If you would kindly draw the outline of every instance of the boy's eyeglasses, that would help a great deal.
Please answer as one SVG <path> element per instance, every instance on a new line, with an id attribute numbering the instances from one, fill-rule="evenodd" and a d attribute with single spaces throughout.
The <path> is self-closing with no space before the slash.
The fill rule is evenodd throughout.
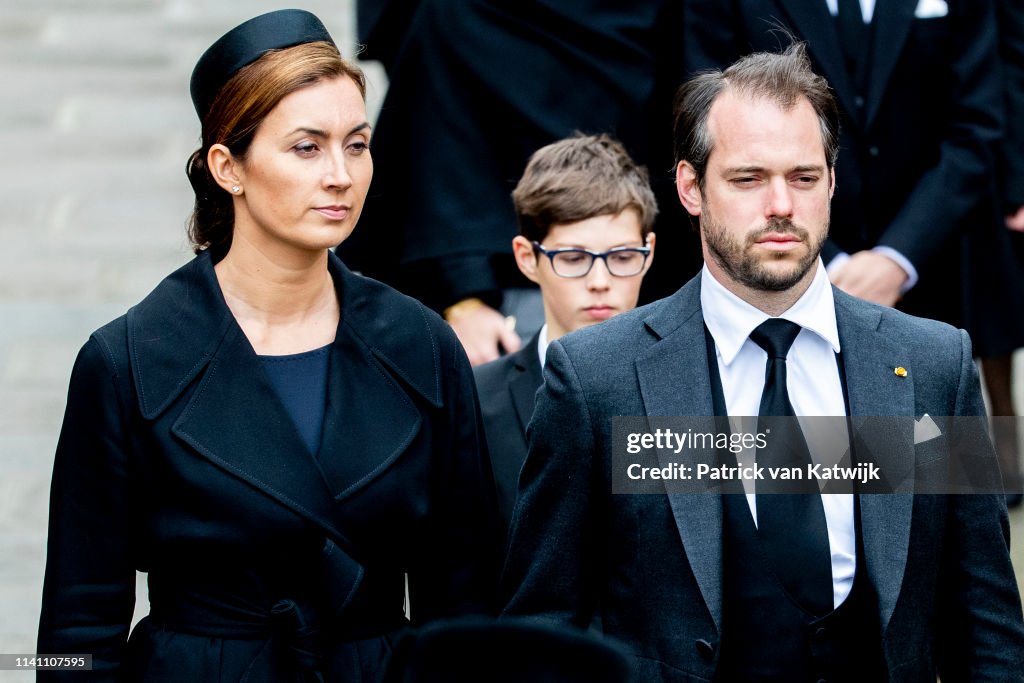
<path id="1" fill-rule="evenodd" d="M 539 243 L 533 240 L 532 244 L 535 250 L 548 257 L 555 275 L 566 278 L 578 278 L 586 276 L 590 271 L 596 259 L 602 259 L 610 274 L 616 277 L 631 277 L 641 273 L 651 251 L 650 247 L 621 247 L 602 252 L 598 252 L 577 248 L 546 249 Z"/>

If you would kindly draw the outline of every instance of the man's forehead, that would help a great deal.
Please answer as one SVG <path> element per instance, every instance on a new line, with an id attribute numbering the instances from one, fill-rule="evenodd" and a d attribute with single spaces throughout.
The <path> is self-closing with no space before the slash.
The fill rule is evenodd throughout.
<path id="1" fill-rule="evenodd" d="M 731 124 L 752 119 L 755 123 L 767 114 L 797 117 L 809 116 L 813 121 L 817 122 L 817 116 L 809 99 L 802 95 L 797 95 L 793 101 L 783 104 L 780 99 L 764 94 L 744 91 L 733 88 L 726 88 L 713 101 L 709 113 L 709 124 Z"/>
<path id="2" fill-rule="evenodd" d="M 742 93 L 728 89 L 716 98 L 709 112 L 708 129 L 712 144 L 711 156 L 721 158 L 723 153 L 733 156 L 739 154 L 749 158 L 742 165 L 755 165 L 754 158 L 761 154 L 794 154 L 802 158 L 797 163 L 803 165 L 824 164 L 825 152 L 819 119 L 810 101 L 805 96 L 799 96 L 791 106 L 784 106 L 772 97 Z"/>

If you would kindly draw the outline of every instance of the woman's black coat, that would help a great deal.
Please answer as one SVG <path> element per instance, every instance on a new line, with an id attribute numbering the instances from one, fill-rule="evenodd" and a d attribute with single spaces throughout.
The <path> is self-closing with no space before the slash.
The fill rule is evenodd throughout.
<path id="1" fill-rule="evenodd" d="M 480 430 L 472 372 L 454 335 L 438 317 L 419 304 L 374 281 L 353 274 L 331 253 L 329 266 L 341 304 L 341 318 L 331 352 L 326 412 L 319 454 L 310 454 L 261 368 L 257 356 L 225 304 L 208 254 L 202 254 L 163 281 L 143 302 L 92 335 L 76 359 L 54 468 L 47 561 L 38 652 L 93 655 L 93 674 L 69 674 L 75 680 L 216 681 L 290 681 L 310 670 L 322 671 L 327 680 L 375 680 L 380 674 L 394 638 L 406 624 L 403 607 L 407 574 L 412 622 L 489 609 L 498 556 L 493 485 Z M 134 608 L 135 570 L 148 572 L 151 614 L 127 637 Z"/>

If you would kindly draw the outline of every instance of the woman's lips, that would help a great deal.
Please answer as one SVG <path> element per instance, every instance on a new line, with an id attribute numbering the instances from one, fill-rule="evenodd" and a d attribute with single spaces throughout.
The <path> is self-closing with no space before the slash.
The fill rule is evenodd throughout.
<path id="1" fill-rule="evenodd" d="M 344 205 L 332 206 L 316 207 L 315 210 L 328 218 L 332 220 L 342 220 L 346 218 L 349 211 L 349 207 Z"/>

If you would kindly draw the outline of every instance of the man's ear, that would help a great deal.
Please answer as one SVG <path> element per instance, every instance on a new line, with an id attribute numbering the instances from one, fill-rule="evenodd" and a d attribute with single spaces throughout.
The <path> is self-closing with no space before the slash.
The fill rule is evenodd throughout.
<path id="1" fill-rule="evenodd" d="M 641 276 L 644 276 L 652 265 L 655 253 L 656 234 L 652 232 L 647 235 L 645 240 L 645 244 L 650 250 L 650 251 Z"/>
<path id="2" fill-rule="evenodd" d="M 538 263 L 538 256 L 531 242 L 524 237 L 520 235 L 514 238 L 512 244 L 514 256 L 519 269 L 531 282 L 538 283 L 537 269 Z"/>
<path id="3" fill-rule="evenodd" d="M 216 183 L 230 194 L 239 194 L 239 188 L 244 186 L 240 171 L 240 164 L 226 146 L 218 143 L 211 146 L 207 156 L 207 166 Z"/>
<path id="4" fill-rule="evenodd" d="M 835 171 L 833 166 L 833 168 L 829 169 L 830 180 L 829 195 L 830 200 L 833 196 L 835 191 L 836 185 Z"/>
<path id="5" fill-rule="evenodd" d="M 676 168 L 676 187 L 680 202 L 690 215 L 697 216 L 701 215 L 702 199 L 700 189 L 698 185 L 696 172 L 693 166 L 687 161 L 680 161 Z"/>

